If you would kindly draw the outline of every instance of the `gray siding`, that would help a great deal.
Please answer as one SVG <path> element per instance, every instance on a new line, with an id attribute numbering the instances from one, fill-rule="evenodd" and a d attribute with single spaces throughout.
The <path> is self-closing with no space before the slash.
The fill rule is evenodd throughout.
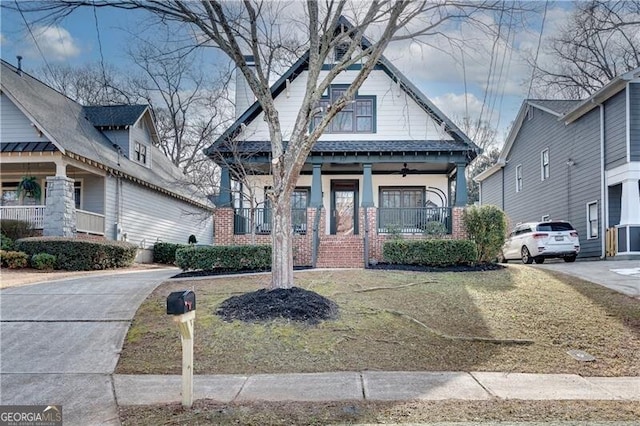
<path id="1" fill-rule="evenodd" d="M 37 131 L 31 124 L 31 120 L 24 114 L 4 93 L 0 95 L 0 115 L 2 118 L 2 122 L 0 126 L 0 142 L 47 142 L 48 138 L 43 135 L 38 135 Z"/>
<path id="2" fill-rule="evenodd" d="M 640 161 L 640 83 L 632 83 L 629 85 L 630 105 L 630 139 L 631 161 Z"/>
<path id="3" fill-rule="evenodd" d="M 481 205 L 494 205 L 502 209 L 503 209 L 503 182 L 502 178 L 503 174 L 503 170 L 501 169 L 483 181 L 481 183 Z"/>
<path id="4" fill-rule="evenodd" d="M 532 120 L 525 120 L 515 140 L 504 169 L 504 209 L 513 225 L 519 222 L 538 221 L 545 215 L 556 220 L 568 220 L 579 231 L 582 250 L 580 257 L 601 256 L 602 237 L 595 239 L 587 240 L 587 226 L 586 207 L 587 203 L 600 200 L 600 132 L 599 109 L 595 109 L 568 126 L 556 117 L 537 109 Z M 549 151 L 550 174 L 548 179 L 541 181 L 541 152 L 548 147 Z M 517 165 L 522 165 L 523 190 L 516 194 L 515 171 Z M 569 158 L 574 162 L 572 166 L 566 165 Z"/>
<path id="5" fill-rule="evenodd" d="M 123 154 L 129 158 L 129 134 L 128 130 L 104 130 L 103 132 L 108 139 L 113 143 L 119 146 Z"/>
<path id="6" fill-rule="evenodd" d="M 116 192 L 117 178 L 108 176 L 105 179 L 105 237 L 112 240 L 116 240 L 116 232 L 115 225 L 117 220 L 116 209 Z"/>
<path id="7" fill-rule="evenodd" d="M 104 178 L 100 176 L 92 175 L 87 175 L 82 177 L 82 209 L 91 212 L 100 214 L 104 214 L 105 189 Z"/>
<path id="8" fill-rule="evenodd" d="M 605 109 L 604 113 L 605 117 L 605 155 L 606 169 L 609 170 L 627 162 L 626 125 L 626 90 L 624 90 L 605 102 Z M 581 117 L 578 121 L 582 121 L 586 117 Z"/>
<path id="9" fill-rule="evenodd" d="M 122 214 L 121 223 L 123 231 L 127 236 L 127 241 L 146 247 L 152 246 L 158 240 L 177 243 L 187 243 L 189 235 L 194 234 L 200 244 L 213 244 L 213 217 L 212 212 L 203 210 L 184 202 L 164 195 L 128 181 L 123 181 L 122 190 Z"/>

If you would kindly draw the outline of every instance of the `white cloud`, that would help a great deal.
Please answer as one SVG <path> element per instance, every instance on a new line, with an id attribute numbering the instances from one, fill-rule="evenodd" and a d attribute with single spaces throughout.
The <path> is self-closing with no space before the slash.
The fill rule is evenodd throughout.
<path id="1" fill-rule="evenodd" d="M 33 36 L 28 38 L 28 45 L 25 54 L 32 58 L 39 58 L 41 53 L 45 56 L 47 60 L 56 61 L 62 61 L 77 56 L 82 52 L 76 41 L 66 29 L 58 26 L 49 26 L 47 27 L 36 27 L 32 28 Z"/>

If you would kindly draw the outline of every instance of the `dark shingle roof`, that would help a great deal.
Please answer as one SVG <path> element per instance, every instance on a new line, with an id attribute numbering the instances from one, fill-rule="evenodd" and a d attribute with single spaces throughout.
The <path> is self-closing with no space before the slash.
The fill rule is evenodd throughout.
<path id="1" fill-rule="evenodd" d="M 7 143 L 0 143 L 0 152 L 53 152 L 58 151 L 57 147 L 53 143 L 49 142 L 11 142 Z"/>
<path id="2" fill-rule="evenodd" d="M 375 153 L 382 152 L 386 153 L 391 152 L 428 152 L 451 151 L 467 151 L 468 147 L 465 143 L 461 142 L 446 140 L 371 140 L 367 141 L 317 141 L 310 152 L 315 153 L 352 152 L 370 152 Z M 243 141 L 233 148 L 230 147 L 226 144 L 218 142 L 214 143 L 210 149 L 223 153 L 228 153 L 236 151 L 243 153 L 250 153 L 254 154 L 271 152 L 271 146 L 270 141 Z"/>
<path id="3" fill-rule="evenodd" d="M 565 114 L 570 111 L 582 102 L 581 100 L 550 100 L 532 99 L 528 101 L 528 102 L 534 105 L 537 105 L 555 112 L 561 116 Z"/>
<path id="4" fill-rule="evenodd" d="M 147 105 L 111 105 L 107 106 L 84 106 L 83 108 L 88 119 L 97 127 L 107 127 L 111 126 L 116 127 L 133 125 L 140 117 L 148 107 Z"/>

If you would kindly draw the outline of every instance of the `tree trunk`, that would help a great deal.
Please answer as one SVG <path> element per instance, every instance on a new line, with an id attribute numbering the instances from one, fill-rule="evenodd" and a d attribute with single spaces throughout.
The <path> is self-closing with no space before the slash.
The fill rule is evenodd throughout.
<path id="1" fill-rule="evenodd" d="M 292 238 L 291 211 L 291 195 L 286 191 L 280 196 L 273 200 L 272 217 L 272 228 L 271 232 L 272 240 L 272 276 L 270 288 L 291 288 L 293 285 L 293 261 Z"/>

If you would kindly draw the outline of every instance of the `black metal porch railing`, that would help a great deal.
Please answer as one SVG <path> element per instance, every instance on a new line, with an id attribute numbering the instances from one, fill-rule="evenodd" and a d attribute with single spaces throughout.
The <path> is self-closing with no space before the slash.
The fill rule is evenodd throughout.
<path id="1" fill-rule="evenodd" d="M 234 234 L 238 235 L 251 234 L 253 228 L 256 234 L 270 234 L 272 226 L 271 219 L 272 212 L 270 208 L 242 208 L 240 209 L 235 209 L 234 220 Z M 301 234 L 305 234 L 307 230 L 307 208 L 294 208 L 291 212 L 292 228 L 294 233 Z"/>
<path id="2" fill-rule="evenodd" d="M 435 234 L 440 230 L 444 230 L 446 234 L 452 234 L 451 207 L 424 207 L 422 208 L 378 208 L 378 233 L 416 233 Z"/>

